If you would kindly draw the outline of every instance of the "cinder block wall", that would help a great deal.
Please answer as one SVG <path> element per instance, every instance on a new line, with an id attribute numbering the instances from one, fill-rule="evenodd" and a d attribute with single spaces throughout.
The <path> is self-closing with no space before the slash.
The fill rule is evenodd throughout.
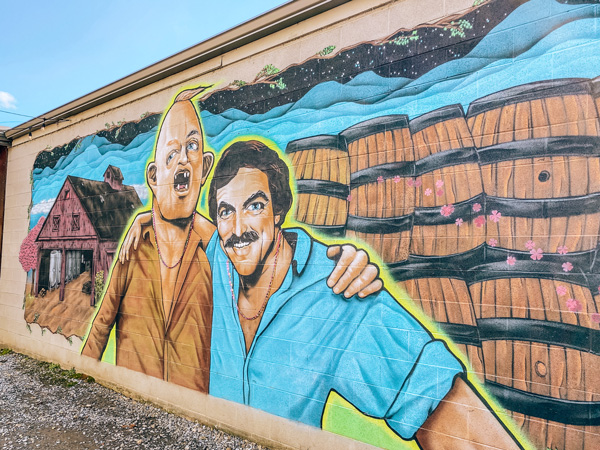
<path id="1" fill-rule="evenodd" d="M 372 1 L 354 0 L 53 124 L 13 141 L 8 153 L 0 283 L 0 345 L 88 373 L 112 387 L 275 448 L 427 448 L 437 439 L 451 446 L 486 443 L 482 428 L 498 435 L 489 448 L 595 449 L 600 443 L 598 355 L 600 270 L 597 261 L 600 214 L 599 6 L 593 1 L 540 0 Z M 383 290 L 364 299 L 334 293 L 326 282 L 338 259 L 326 257 L 327 247 L 341 244 L 364 249 L 383 283 Z M 115 258 L 136 214 L 142 214 L 141 248 L 122 264 Z M 199 151 L 215 156 L 207 179 L 198 194 L 203 164 Z M 189 100 L 176 95 L 200 84 L 208 88 Z M 257 235 L 242 235 L 237 249 L 220 243 L 249 229 Z M 286 219 L 277 191 L 287 189 L 291 197 Z M 149 214 L 153 200 L 160 217 L 153 226 Z M 256 267 L 244 267 L 247 244 Z M 279 184 L 266 182 L 275 171 L 284 178 Z M 240 156 L 226 156 L 231 149 L 246 145 Z M 155 232 L 162 236 L 162 253 L 156 249 Z M 259 166 L 262 155 L 280 160 Z M 212 182 L 217 210 L 210 211 Z M 189 228 L 194 203 L 197 211 L 195 225 Z M 182 203 L 192 191 L 192 209 Z M 235 170 L 224 170 L 226 158 Z"/>

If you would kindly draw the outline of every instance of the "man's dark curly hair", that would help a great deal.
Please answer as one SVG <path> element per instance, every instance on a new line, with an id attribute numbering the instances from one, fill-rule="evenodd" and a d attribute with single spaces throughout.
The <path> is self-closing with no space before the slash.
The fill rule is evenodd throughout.
<path id="1" fill-rule="evenodd" d="M 281 226 L 292 204 L 293 198 L 289 183 L 289 170 L 287 164 L 281 159 L 276 151 L 259 141 L 253 140 L 235 142 L 223 151 L 214 170 L 209 192 L 209 213 L 214 223 L 217 224 L 217 191 L 230 183 L 237 174 L 240 168 L 256 168 L 267 175 L 274 216 L 281 215 L 276 226 Z"/>

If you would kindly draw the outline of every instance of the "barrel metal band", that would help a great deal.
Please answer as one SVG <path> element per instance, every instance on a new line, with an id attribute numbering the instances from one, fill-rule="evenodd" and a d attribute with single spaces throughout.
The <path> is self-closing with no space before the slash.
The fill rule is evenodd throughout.
<path id="1" fill-rule="evenodd" d="M 570 425 L 589 426 L 596 426 L 600 425 L 600 402 L 573 401 L 553 398 L 520 390 L 491 381 L 485 380 L 485 386 L 487 391 L 496 398 L 503 407 L 509 410 L 526 415 Z"/>
<path id="2" fill-rule="evenodd" d="M 296 182 L 297 186 L 297 194 L 316 194 L 338 198 L 344 200 L 348 200 L 349 191 L 349 187 L 341 183 L 325 180 L 314 180 L 311 179 L 307 180 L 299 180 Z"/>
<path id="3" fill-rule="evenodd" d="M 486 165 L 505 161 L 529 158 L 559 156 L 600 156 L 600 137 L 594 136 L 570 136 L 566 137 L 557 137 L 539 138 L 516 141 L 480 148 L 477 150 L 481 164 Z"/>
<path id="4" fill-rule="evenodd" d="M 396 281 L 405 281 L 409 279 L 430 278 L 450 278 L 461 279 L 470 285 L 476 283 L 498 279 L 519 278 L 536 278 L 557 280 L 586 287 L 595 292 L 600 282 L 600 277 L 595 273 L 591 272 L 596 256 L 596 249 L 580 252 L 574 252 L 564 255 L 546 253 L 541 260 L 536 261 L 532 260 L 530 252 L 491 247 L 485 243 L 468 251 L 463 253 L 444 256 L 426 256 L 410 255 L 406 261 L 389 264 L 390 271 Z M 563 264 L 567 261 L 573 265 L 573 269 L 569 272 L 564 271 Z M 509 256 L 515 257 L 514 264 L 510 265 L 506 262 Z"/>
<path id="5" fill-rule="evenodd" d="M 403 177 L 417 177 L 429 172 L 446 167 L 455 166 L 463 164 L 477 164 L 479 160 L 476 149 L 473 146 L 468 148 L 455 149 L 432 154 L 424 158 L 417 161 L 407 161 L 383 164 L 358 171 L 351 174 L 351 188 L 353 189 L 359 186 L 371 183 L 375 183 L 380 176 L 384 178 L 392 178 L 396 176 Z"/>
<path id="6" fill-rule="evenodd" d="M 600 193 L 593 193 L 586 196 L 545 199 L 520 199 L 486 196 L 486 211 L 498 210 L 505 216 L 531 218 L 541 218 L 562 217 L 600 212 Z"/>
<path id="7" fill-rule="evenodd" d="M 481 345 L 480 341 L 479 332 L 477 326 L 455 323 L 439 322 L 437 323 L 440 328 L 454 343 L 459 344 L 479 346 Z"/>
<path id="8" fill-rule="evenodd" d="M 311 228 L 329 236 L 336 237 L 342 237 L 345 235 L 346 227 L 345 225 L 322 225 L 306 224 Z"/>
<path id="9" fill-rule="evenodd" d="M 584 352 L 600 355 L 600 330 L 583 327 L 570 324 L 550 321 L 522 318 L 486 318 L 477 320 L 481 341 L 500 340 L 534 342 L 570 348 Z"/>
<path id="10" fill-rule="evenodd" d="M 299 151 L 320 149 L 325 148 L 347 152 L 347 146 L 345 138 L 343 136 L 335 135 L 318 135 L 300 139 L 289 142 L 286 148 L 286 153 L 289 154 Z"/>
<path id="11" fill-rule="evenodd" d="M 395 115 L 382 116 L 367 120 L 354 125 L 341 132 L 340 136 L 346 140 L 348 144 L 359 139 L 376 134 L 397 129 L 408 128 L 409 125 L 408 116 L 403 114 Z"/>
<path id="12" fill-rule="evenodd" d="M 432 207 L 416 208 L 414 214 L 414 226 L 433 226 L 455 224 L 456 220 L 456 217 L 460 217 L 466 222 L 473 220 L 476 217 L 483 213 L 481 211 L 477 213 L 474 212 L 473 207 L 476 203 L 482 204 L 484 201 L 484 194 L 480 195 L 464 201 L 453 204 L 454 208 L 454 212 L 449 216 L 445 216 L 441 214 L 441 207 Z"/>
<path id="13" fill-rule="evenodd" d="M 452 104 L 424 114 L 411 120 L 409 126 L 410 124 L 411 133 L 415 134 L 433 125 L 452 119 L 463 118 L 465 117 L 464 110 L 461 104 Z"/>
<path id="14" fill-rule="evenodd" d="M 596 249 L 589 250 L 584 252 L 573 252 L 565 255 L 545 253 L 541 260 L 532 260 L 530 252 L 526 252 L 486 246 L 484 258 L 472 266 L 465 270 L 465 281 L 470 284 L 499 279 L 518 278 L 531 278 L 550 279 L 583 286 L 596 290 L 597 286 L 592 286 L 588 275 L 591 271 L 596 253 Z M 563 266 L 564 262 L 570 262 L 574 268 L 566 273 Z M 514 264 L 510 265 L 507 262 L 509 256 L 515 257 Z"/>
<path id="15" fill-rule="evenodd" d="M 358 232 L 374 234 L 387 234 L 408 231 L 412 228 L 413 215 L 408 215 L 390 218 L 375 218 L 350 215 L 349 214 L 347 222 L 347 229 Z"/>
<path id="16" fill-rule="evenodd" d="M 522 85 L 499 91 L 474 101 L 470 105 L 468 109 L 467 116 L 470 118 L 479 114 L 512 104 L 521 103 L 545 98 L 556 97 L 567 95 L 582 95 L 591 94 L 592 88 L 589 79 L 583 78 L 570 78 L 566 79 L 546 80 Z"/>

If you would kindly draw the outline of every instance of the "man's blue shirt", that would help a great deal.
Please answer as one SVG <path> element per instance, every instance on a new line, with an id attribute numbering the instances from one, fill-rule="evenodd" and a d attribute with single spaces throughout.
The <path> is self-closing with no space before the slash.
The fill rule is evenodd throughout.
<path id="1" fill-rule="evenodd" d="M 270 297 L 248 355 L 237 311 L 232 296 L 227 268 L 227 259 L 216 231 L 207 247 L 207 256 L 212 263 L 213 281 L 213 312 L 210 383 L 209 391 L 211 395 L 249 405 L 277 415 L 319 427 L 328 395 L 333 389 L 366 415 L 384 419 L 403 438 L 410 440 L 452 386 L 455 376 L 463 371 L 462 365 L 449 351 L 442 341 L 434 340 L 418 321 L 384 290 L 361 301 L 357 297 L 347 301 L 325 284 L 336 264 L 326 256 L 327 247 L 311 238 L 303 229 L 284 229 L 284 235 L 294 246 L 293 261 L 280 288 Z M 230 263 L 236 303 L 240 277 Z"/>

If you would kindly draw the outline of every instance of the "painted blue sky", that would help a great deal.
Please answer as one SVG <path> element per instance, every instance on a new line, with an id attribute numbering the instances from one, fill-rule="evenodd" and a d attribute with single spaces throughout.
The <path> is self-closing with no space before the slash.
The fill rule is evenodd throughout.
<path id="1" fill-rule="evenodd" d="M 0 9 L 3 17 L 2 34 L 0 41 L 0 110 L 31 116 L 40 115 L 156 62 L 287 2 L 283 0 L 220 0 L 216 2 L 192 0 L 130 0 L 126 1 L 106 0 L 101 2 L 58 0 L 50 2 L 38 0 L 4 0 Z M 0 112 L 0 126 L 15 127 L 29 118 Z"/>

